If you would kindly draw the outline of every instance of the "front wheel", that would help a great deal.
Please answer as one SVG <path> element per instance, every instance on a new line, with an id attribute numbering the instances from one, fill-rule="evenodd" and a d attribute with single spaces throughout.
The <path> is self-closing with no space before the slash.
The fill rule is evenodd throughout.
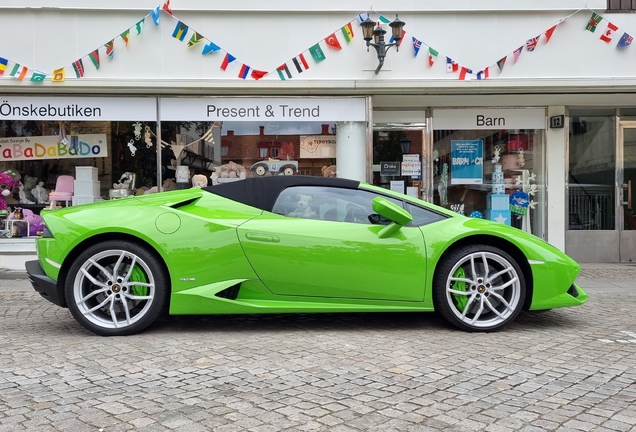
<path id="1" fill-rule="evenodd" d="M 489 245 L 468 245 L 453 251 L 444 258 L 435 274 L 433 295 L 435 307 L 449 322 L 466 331 L 491 331 L 499 329 L 516 318 L 523 306 L 526 291 L 523 273 L 517 262 L 503 250 Z"/>
<path id="2" fill-rule="evenodd" d="M 169 285 L 167 272 L 157 258 L 143 247 L 129 241 L 107 241 L 91 246 L 79 255 L 70 268 L 66 279 L 65 294 L 70 311 L 75 319 L 88 330 L 101 336 L 118 336 L 132 334 L 140 331 L 152 324 L 163 310 L 168 297 Z"/>

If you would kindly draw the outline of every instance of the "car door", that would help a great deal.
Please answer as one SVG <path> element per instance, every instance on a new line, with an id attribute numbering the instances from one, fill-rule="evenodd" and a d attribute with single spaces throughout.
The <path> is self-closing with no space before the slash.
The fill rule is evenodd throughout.
<path id="1" fill-rule="evenodd" d="M 248 259 L 262 281 L 273 293 L 281 295 L 410 301 L 422 301 L 426 277 L 426 255 L 423 235 L 418 227 L 403 227 L 396 235 L 380 239 L 378 233 L 388 221 L 383 221 L 372 211 L 372 200 L 379 195 L 368 191 L 327 187 L 301 186 L 286 189 L 278 197 L 273 210 L 244 223 L 238 229 L 238 236 Z M 401 206 L 400 201 L 389 199 Z"/>

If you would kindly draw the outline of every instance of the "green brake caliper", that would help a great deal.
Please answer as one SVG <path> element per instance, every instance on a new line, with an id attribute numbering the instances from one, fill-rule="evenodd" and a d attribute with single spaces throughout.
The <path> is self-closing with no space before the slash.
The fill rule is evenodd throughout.
<path id="1" fill-rule="evenodd" d="M 129 282 L 137 282 L 146 283 L 148 282 L 145 274 L 139 266 L 135 266 L 132 271 L 130 275 Z M 132 285 L 131 288 L 133 295 L 140 296 L 148 296 L 148 287 L 144 286 Z"/>
<path id="2" fill-rule="evenodd" d="M 453 294 L 453 298 L 459 310 L 463 312 L 466 307 L 469 298 L 465 295 Z M 454 281 L 450 287 L 454 290 L 467 292 L 466 282 L 460 281 Z M 464 269 L 460 266 L 453 275 L 454 278 L 465 278 L 466 276 Z"/>

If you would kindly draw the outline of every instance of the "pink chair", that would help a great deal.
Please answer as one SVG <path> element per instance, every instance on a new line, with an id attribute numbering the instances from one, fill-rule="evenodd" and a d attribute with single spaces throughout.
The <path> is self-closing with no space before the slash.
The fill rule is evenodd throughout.
<path id="1" fill-rule="evenodd" d="M 57 201 L 65 201 L 67 207 L 70 200 L 72 201 L 74 190 L 74 177 L 67 175 L 62 175 L 57 178 L 55 190 L 49 193 L 50 209 L 54 209 Z"/>

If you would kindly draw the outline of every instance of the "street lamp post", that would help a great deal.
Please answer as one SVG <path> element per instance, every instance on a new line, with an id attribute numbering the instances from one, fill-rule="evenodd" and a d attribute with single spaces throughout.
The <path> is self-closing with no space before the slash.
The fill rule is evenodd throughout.
<path id="1" fill-rule="evenodd" d="M 398 18 L 396 13 L 396 19 L 388 25 L 392 28 L 392 35 L 395 42 L 387 44 L 384 40 L 384 36 L 387 32 L 380 26 L 375 27 L 376 23 L 367 16 L 366 20 L 361 23 L 363 31 L 363 37 L 366 42 L 367 48 L 368 52 L 371 45 L 376 50 L 379 63 L 374 74 L 378 74 L 384 63 L 387 51 L 394 45 L 399 52 L 399 44 L 402 38 L 402 31 L 405 23 Z M 372 38 L 375 42 L 371 42 Z"/>

